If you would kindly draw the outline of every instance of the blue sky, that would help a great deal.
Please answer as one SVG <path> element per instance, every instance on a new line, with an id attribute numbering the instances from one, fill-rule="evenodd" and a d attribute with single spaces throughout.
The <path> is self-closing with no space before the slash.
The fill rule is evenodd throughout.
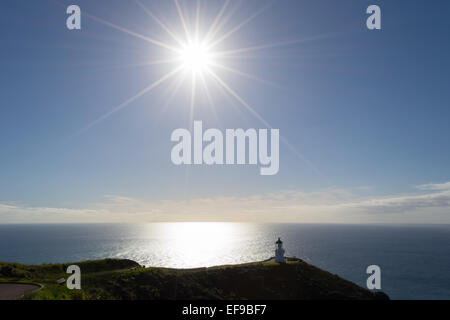
<path id="1" fill-rule="evenodd" d="M 286 43 L 239 54 L 223 61 L 226 65 L 271 83 L 264 83 L 222 70 L 215 70 L 237 93 L 287 139 L 313 166 L 302 160 L 285 145 L 280 146 L 280 172 L 274 176 L 260 176 L 258 166 L 174 166 L 170 160 L 170 134 L 175 128 L 189 128 L 190 82 L 184 81 L 172 99 L 168 99 L 179 77 L 175 76 L 107 118 L 79 134 L 80 130 L 119 105 L 174 68 L 173 64 L 141 65 L 146 62 L 168 58 L 167 50 L 92 19 L 91 15 L 150 38 L 174 44 L 166 32 L 134 1 L 50 1 L 4 0 L 0 5 L 0 84 L 2 100 L 0 111 L 0 222 L 212 220 L 338 222 L 450 222 L 447 212 L 450 205 L 450 175 L 449 120 L 450 82 L 448 2 L 436 1 L 432 6 L 426 1 L 274 1 L 270 7 L 219 44 L 218 51 Z M 266 128 L 263 124 L 231 97 L 223 93 L 212 79 L 207 79 L 217 115 L 199 88 L 193 119 L 202 120 L 205 128 Z M 264 1 L 232 1 L 225 12 L 232 14 L 217 35 L 224 34 L 270 2 Z M 183 35 L 183 29 L 173 1 L 141 1 L 178 35 Z M 201 30 L 207 30 L 225 1 L 201 1 Z M 70 4 L 80 5 L 82 12 L 82 31 L 67 31 L 65 9 Z M 382 9 L 382 30 L 369 31 L 366 27 L 366 7 L 377 3 Z M 196 1 L 180 1 L 184 14 L 192 20 L 196 9 Z M 368 201 L 382 201 L 377 210 L 366 210 Z"/>

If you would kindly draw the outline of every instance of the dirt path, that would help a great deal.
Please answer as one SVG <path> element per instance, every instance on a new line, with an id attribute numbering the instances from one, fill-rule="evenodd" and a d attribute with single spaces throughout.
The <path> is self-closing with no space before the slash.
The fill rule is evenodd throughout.
<path id="1" fill-rule="evenodd" d="M 0 300 L 14 300 L 20 298 L 25 294 L 40 290 L 41 286 L 34 284 L 29 284 L 7 283 L 0 283 Z"/>

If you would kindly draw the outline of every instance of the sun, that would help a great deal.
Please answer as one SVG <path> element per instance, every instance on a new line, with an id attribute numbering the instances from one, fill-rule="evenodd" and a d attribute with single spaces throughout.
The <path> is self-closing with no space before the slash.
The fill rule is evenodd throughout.
<path id="1" fill-rule="evenodd" d="M 181 62 L 181 66 L 185 69 L 195 74 L 204 73 L 213 63 L 213 56 L 212 52 L 208 48 L 208 46 L 202 43 L 198 42 L 194 42 L 182 47 L 180 51 L 179 58 Z"/>
<path id="2" fill-rule="evenodd" d="M 169 71 L 164 75 L 154 81 L 137 93 L 87 125 L 77 133 L 80 134 L 124 108 L 128 107 L 131 103 L 178 75 L 178 81 L 174 80 L 168 101 L 174 97 L 179 87 L 187 82 L 191 90 L 189 99 L 190 117 L 193 117 L 196 100 L 201 99 L 197 92 L 206 98 L 211 108 L 215 108 L 214 97 L 210 88 L 213 84 L 229 97 L 233 99 L 268 127 L 271 127 L 265 119 L 256 112 L 227 82 L 220 73 L 226 72 L 241 77 L 267 84 L 269 82 L 247 73 L 239 69 L 235 69 L 228 65 L 230 61 L 244 53 L 287 44 L 292 42 L 259 45 L 232 49 L 228 47 L 229 43 L 224 42 L 268 8 L 268 4 L 257 10 L 242 22 L 231 25 L 229 29 L 225 27 L 227 22 L 238 7 L 229 10 L 230 0 L 225 1 L 216 16 L 207 27 L 202 24 L 200 0 L 196 0 L 195 15 L 190 17 L 184 10 L 179 0 L 173 0 L 179 17 L 179 28 L 178 32 L 164 22 L 139 0 L 135 0 L 137 5 L 155 22 L 164 30 L 168 39 L 163 37 L 153 38 L 125 28 L 90 14 L 86 15 L 91 19 L 112 28 L 147 42 L 153 45 L 166 50 L 167 54 L 163 58 L 149 61 L 139 65 L 162 65 L 167 64 Z M 186 77 L 187 73 L 193 77 Z"/>
<path id="3" fill-rule="evenodd" d="M 127 107 L 136 100 L 178 75 L 178 80 L 172 83 L 169 101 L 174 97 L 181 85 L 189 78 L 191 87 L 190 93 L 189 118 L 193 119 L 197 96 L 197 90 L 205 95 L 211 108 L 215 112 L 214 96 L 210 93 L 210 84 L 214 84 L 224 94 L 235 101 L 268 128 L 273 128 L 266 119 L 257 112 L 223 77 L 219 72 L 227 72 L 254 81 L 279 87 L 279 84 L 268 81 L 228 65 L 231 60 L 245 57 L 246 53 L 301 43 L 310 40 L 306 38 L 255 45 L 247 47 L 228 48 L 229 43 L 219 44 L 224 42 L 265 11 L 272 5 L 273 0 L 256 10 L 242 22 L 238 22 L 226 28 L 227 22 L 239 8 L 229 9 L 231 0 L 224 0 L 221 8 L 209 26 L 203 29 L 201 22 L 201 1 L 212 3 L 208 0 L 196 0 L 196 15 L 190 19 L 180 4 L 180 0 L 173 0 L 184 35 L 178 33 L 164 22 L 139 0 L 134 1 L 153 21 L 157 23 L 171 40 L 167 41 L 141 34 L 95 16 L 91 14 L 83 13 L 90 19 L 158 47 L 167 50 L 167 58 L 152 60 L 139 65 L 144 66 L 170 64 L 170 71 L 146 86 L 146 87 L 99 117 L 78 131 L 75 135 L 80 135 L 117 112 Z M 284 138 L 280 137 L 284 144 L 319 175 L 323 176 L 313 164 L 300 153 Z M 190 73 L 193 77 L 186 77 L 186 73 Z"/>

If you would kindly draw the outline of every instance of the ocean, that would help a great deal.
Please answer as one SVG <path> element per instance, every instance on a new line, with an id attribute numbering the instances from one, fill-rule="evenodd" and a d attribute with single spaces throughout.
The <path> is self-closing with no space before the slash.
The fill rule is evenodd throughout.
<path id="1" fill-rule="evenodd" d="M 128 258 L 147 266 L 186 268 L 240 263 L 263 260 L 274 256 L 275 242 L 279 236 L 283 240 L 287 256 L 294 256 L 365 287 L 367 278 L 366 269 L 369 265 L 378 265 L 381 269 L 381 289 L 393 299 L 450 299 L 450 225 L 407 225 L 403 226 L 381 225 L 284 224 L 216 223 L 155 223 L 151 224 L 75 224 L 53 225 L 0 225 L 0 261 L 34 264 L 69 262 L 106 258 Z"/>

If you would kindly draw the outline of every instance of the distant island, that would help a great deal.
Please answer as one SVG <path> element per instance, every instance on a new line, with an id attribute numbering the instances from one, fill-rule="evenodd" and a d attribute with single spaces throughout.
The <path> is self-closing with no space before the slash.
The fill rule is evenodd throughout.
<path id="1" fill-rule="evenodd" d="M 390 298 L 382 292 L 372 292 L 338 276 L 322 270 L 296 258 L 287 258 L 283 265 L 272 260 L 236 265 L 227 265 L 207 268 L 185 269 L 175 269 L 152 267 L 145 268 L 132 260 L 120 259 L 108 259 L 75 263 L 82 269 L 82 290 L 69 290 L 61 279 L 67 277 L 66 270 L 70 264 L 26 265 L 15 263 L 0 263 L 0 292 L 3 284 L 30 284 L 30 293 L 15 298 L 39 300 L 101 300 L 105 299 L 126 300 L 149 300 L 204 299 L 210 300 L 251 299 L 271 300 L 284 299 L 290 300 L 333 299 L 382 300 Z M 37 291 L 35 285 L 42 285 Z"/>

